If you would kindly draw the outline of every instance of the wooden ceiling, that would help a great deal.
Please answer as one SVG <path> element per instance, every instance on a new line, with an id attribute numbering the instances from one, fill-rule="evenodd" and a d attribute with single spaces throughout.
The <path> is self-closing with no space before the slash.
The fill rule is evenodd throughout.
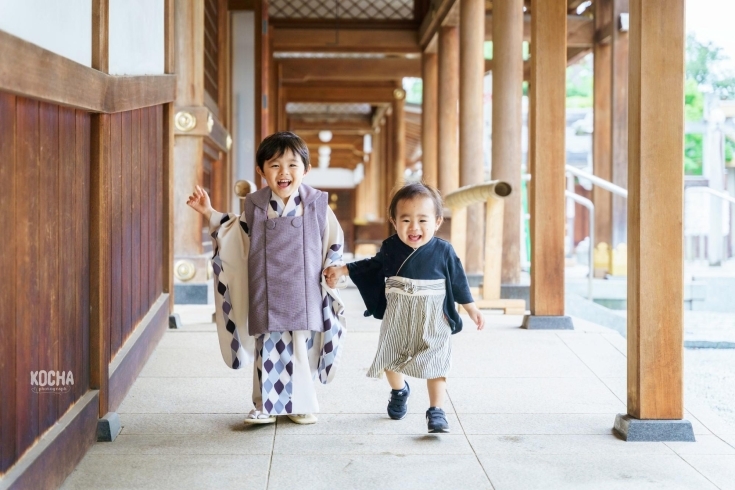
<path id="1" fill-rule="evenodd" d="M 269 0 L 269 25 L 273 27 L 272 48 L 280 93 L 284 102 L 310 103 L 313 110 L 287 114 L 287 127 L 307 138 L 315 166 L 318 160 L 315 148 L 321 143 L 315 136 L 320 129 L 329 129 L 336 133 L 330 166 L 352 168 L 362 160 L 362 135 L 371 130 L 377 112 L 393 101 L 393 89 L 400 86 L 403 77 L 421 77 L 421 50 L 430 48 L 438 26 L 457 23 L 457 0 Z M 584 0 L 568 0 L 568 61 L 573 64 L 592 49 L 596 33 L 592 21 L 593 6 Z M 420 109 L 406 111 L 406 156 L 408 165 L 420 158 L 421 121 Z M 345 104 L 365 103 L 370 105 L 370 114 L 345 113 L 339 114 L 323 110 L 326 104 Z M 486 40 L 492 40 L 492 0 L 486 0 Z M 255 0 L 229 0 L 230 9 L 252 9 Z M 529 40 L 531 1 L 525 0 L 524 39 Z M 492 61 L 487 61 L 486 70 L 492 69 Z M 578 14 L 579 6 L 586 7 Z"/>

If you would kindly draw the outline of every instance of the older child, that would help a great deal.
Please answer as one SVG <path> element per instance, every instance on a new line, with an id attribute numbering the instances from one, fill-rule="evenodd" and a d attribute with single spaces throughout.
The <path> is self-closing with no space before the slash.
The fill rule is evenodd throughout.
<path id="1" fill-rule="evenodd" d="M 371 377 L 381 377 L 384 371 L 392 389 L 387 411 L 392 419 L 401 420 L 406 414 L 410 388 L 403 375 L 426 379 L 431 404 L 425 415 L 429 433 L 443 433 L 449 431 L 445 413 L 442 408 L 446 387 L 446 380 L 451 364 L 451 335 L 462 330 L 462 322 L 454 303 L 460 303 L 480 330 L 484 327 L 484 318 L 473 301 L 462 266 L 450 243 L 433 236 L 442 222 L 442 202 L 438 191 L 422 183 L 413 183 L 400 188 L 392 199 L 389 210 L 390 220 L 396 230 L 396 234 L 386 239 L 375 257 L 341 266 L 331 267 L 324 272 L 328 285 L 335 285 L 342 276 L 348 274 L 358 288 L 367 306 L 366 316 L 383 319 L 377 353 L 367 375 Z"/>
<path id="2" fill-rule="evenodd" d="M 344 307 L 337 292 L 321 279 L 324 267 L 342 263 L 343 235 L 340 225 L 328 205 L 327 194 L 301 183 L 310 168 L 308 147 L 298 136 L 289 132 L 280 132 L 267 137 L 260 145 L 256 154 L 257 174 L 266 180 L 268 186 L 247 196 L 243 216 L 219 213 L 212 208 L 208 195 L 198 186 L 186 203 L 208 219 L 214 244 L 213 266 L 215 277 L 218 331 L 223 358 L 230 368 L 237 369 L 253 361 L 253 408 L 244 422 L 253 424 L 271 423 L 282 413 L 298 424 L 314 424 L 318 407 L 314 384 L 316 376 L 325 384 L 333 378 L 343 336 Z"/>

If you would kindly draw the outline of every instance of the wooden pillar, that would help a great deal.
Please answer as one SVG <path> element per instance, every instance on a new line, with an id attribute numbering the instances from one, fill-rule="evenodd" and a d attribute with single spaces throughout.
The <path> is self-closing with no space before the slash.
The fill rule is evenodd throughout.
<path id="1" fill-rule="evenodd" d="M 163 138 L 162 173 L 163 189 L 162 204 L 163 228 L 162 247 L 163 254 L 162 276 L 163 282 L 162 291 L 169 294 L 169 313 L 173 313 L 174 299 L 173 273 L 175 232 L 174 227 L 174 191 L 175 187 L 174 176 L 174 103 L 166 103 L 163 109 Z M 164 69 L 165 73 L 172 74 L 176 72 L 175 9 L 175 0 L 165 0 L 165 11 L 164 16 L 165 20 L 164 35 L 165 40 Z"/>
<path id="2" fill-rule="evenodd" d="M 459 48 L 458 29 L 454 27 L 441 27 L 439 31 L 438 62 L 439 75 L 438 80 L 438 132 L 440 136 L 438 140 L 438 182 L 440 191 L 445 194 L 457 189 L 459 184 L 458 112 L 459 82 Z"/>
<path id="3" fill-rule="evenodd" d="M 422 78 L 423 82 L 422 99 L 422 167 L 423 181 L 432 186 L 437 187 L 438 183 L 438 108 L 437 104 L 438 66 L 437 53 L 423 52 L 422 57 Z"/>
<path id="4" fill-rule="evenodd" d="M 110 155 L 110 114 L 93 114 L 91 119 L 90 136 L 90 206 L 89 249 L 90 281 L 89 285 L 90 297 L 89 338 L 90 388 L 99 390 L 98 416 L 103 418 L 109 411 L 110 315 L 111 282 L 110 235 L 111 226 L 110 211 L 111 160 Z M 92 67 L 107 74 L 109 63 L 109 0 L 93 0 L 92 5 L 93 14 L 92 37 Z"/>
<path id="5" fill-rule="evenodd" d="M 393 154 L 391 162 L 392 172 L 393 189 L 396 190 L 402 186 L 405 182 L 406 156 L 406 128 L 405 105 L 405 91 L 401 88 L 394 89 L 393 116 L 394 130 L 392 131 L 393 141 Z"/>
<path id="6" fill-rule="evenodd" d="M 483 123 L 484 41 L 485 5 L 484 0 L 461 0 L 460 5 L 460 91 L 459 127 L 460 151 L 460 187 L 484 182 Z M 473 239 L 466 241 L 466 253 L 465 270 L 470 273 L 481 274 L 483 269 L 484 204 L 479 203 L 467 207 L 467 230 L 471 231 Z"/>
<path id="7" fill-rule="evenodd" d="M 496 0 L 493 4 L 493 63 L 492 146 L 492 180 L 501 180 L 511 184 L 514 192 L 504 200 L 501 282 L 508 284 L 520 284 L 521 182 L 521 169 L 522 149 L 521 144 L 522 122 L 523 48 L 523 0 Z"/>
<path id="8" fill-rule="evenodd" d="M 383 128 L 378 120 L 373 133 L 371 161 L 370 173 L 373 184 L 373 192 L 371 209 L 375 214 L 377 221 L 385 217 L 382 204 L 384 201 L 384 192 L 385 184 L 382 171 L 384 150 L 383 139 Z"/>
<path id="9" fill-rule="evenodd" d="M 631 0 L 629 104 L 629 120 L 628 287 L 628 414 L 638 419 L 681 419 L 683 415 L 682 359 L 683 355 L 683 228 L 683 152 L 684 118 L 683 109 L 684 89 L 684 0 Z"/>
<path id="10" fill-rule="evenodd" d="M 571 320 L 564 313 L 565 169 L 566 30 L 567 10 L 567 1 L 534 2 L 531 23 L 532 38 L 531 47 L 530 116 L 532 120 L 529 154 L 531 163 L 530 204 L 531 224 L 531 267 L 530 308 L 532 316 L 526 318 L 523 325 L 527 328 L 571 328 Z"/>
<path id="11" fill-rule="evenodd" d="M 254 151 L 256 151 L 260 141 L 268 135 L 270 130 L 269 121 L 269 95 L 270 88 L 269 84 L 270 76 L 270 54 L 268 4 L 268 0 L 254 0 L 254 23 L 255 67 L 254 87 L 255 99 L 254 103 L 255 115 L 255 140 Z M 252 177 L 260 189 L 261 179 L 257 174 Z"/>
<path id="12" fill-rule="evenodd" d="M 628 33 L 620 30 L 619 25 L 620 14 L 629 12 L 629 0 L 612 0 L 612 18 L 611 57 L 612 61 L 611 102 L 612 119 L 611 134 L 611 179 L 613 183 L 623 188 L 628 188 L 628 69 L 629 47 Z M 611 247 L 627 242 L 627 202 L 625 198 L 618 196 L 612 196 L 612 228 Z"/>
<path id="13" fill-rule="evenodd" d="M 439 29 L 438 42 L 438 132 L 440 136 L 438 140 L 438 179 L 439 189 L 443 196 L 459 188 L 459 151 L 458 128 L 459 70 L 459 35 L 457 27 L 445 26 Z M 452 228 L 452 244 L 460 260 L 464 263 L 466 248 L 466 238 L 464 233 L 457 233 L 456 229 L 466 229 L 466 209 L 453 211 L 451 218 Z"/>
<path id="14" fill-rule="evenodd" d="M 611 148 L 612 125 L 611 110 L 612 55 L 610 42 L 594 42 L 594 99 L 593 114 L 594 120 L 593 143 L 593 170 L 595 175 L 608 181 L 612 181 Z M 612 193 L 594 185 L 593 192 L 593 200 L 595 207 L 595 247 L 601 242 L 611 245 L 612 238 Z M 594 15 L 595 29 L 598 33 L 612 22 L 612 0 L 597 0 L 594 5 L 595 11 Z"/>
<path id="15" fill-rule="evenodd" d="M 202 165 L 203 141 L 201 136 L 180 135 L 176 135 L 174 149 L 175 158 L 174 175 L 174 256 L 187 256 L 200 255 L 202 251 L 202 218 L 200 214 L 192 211 L 186 204 L 186 200 L 196 185 L 202 182 L 203 169 Z M 204 2 L 191 0 L 177 0 L 175 11 L 176 64 L 177 78 L 176 107 L 204 106 Z"/>

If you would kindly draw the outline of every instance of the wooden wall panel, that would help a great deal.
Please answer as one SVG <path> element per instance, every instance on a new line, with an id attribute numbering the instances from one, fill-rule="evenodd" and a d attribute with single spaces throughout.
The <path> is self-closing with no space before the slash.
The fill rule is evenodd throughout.
<path id="1" fill-rule="evenodd" d="M 148 114 L 149 108 L 144 108 L 140 110 L 140 237 L 139 248 L 140 252 L 139 271 L 139 291 L 140 311 L 138 322 L 147 311 L 150 304 L 150 299 L 148 295 L 148 280 L 147 270 L 149 265 L 148 256 L 148 246 L 149 236 L 148 217 L 150 209 L 148 187 L 148 176 L 149 156 L 148 151 L 149 129 L 149 121 Z"/>
<path id="2" fill-rule="evenodd" d="M 112 155 L 112 200 L 111 221 L 116 224 L 111 232 L 111 328 L 110 357 L 112 360 L 162 292 L 160 269 L 162 265 L 161 245 L 162 227 L 162 193 L 161 179 L 163 151 L 162 140 L 163 132 L 162 106 L 155 106 L 112 115 L 110 145 Z"/>
<path id="3" fill-rule="evenodd" d="M 80 328 L 73 328 L 77 323 L 81 309 L 79 308 L 80 294 L 77 286 L 79 279 L 75 269 L 77 249 L 73 245 L 75 239 L 74 230 L 78 223 L 79 217 L 74 215 L 74 197 L 76 157 L 76 111 L 69 108 L 59 107 L 59 193 L 61 200 L 67 204 L 60 207 L 60 218 L 61 225 L 59 239 L 60 283 L 60 296 L 62 333 L 59 345 L 60 362 L 59 366 L 61 370 L 70 370 L 78 377 L 79 369 L 75 348 L 81 340 L 82 333 Z M 77 399 L 76 390 L 59 395 L 59 416 L 63 415 Z"/>
<path id="4" fill-rule="evenodd" d="M 75 116 L 76 122 L 76 131 L 75 144 L 76 148 L 75 169 L 75 216 L 79 217 L 76 228 L 75 243 L 77 244 L 75 266 L 78 272 L 76 276 L 77 281 L 76 288 L 79 293 L 77 304 L 78 308 L 79 334 L 76 345 L 77 350 L 75 379 L 76 399 L 80 399 L 88 390 L 90 378 L 89 363 L 90 353 L 89 334 L 90 326 L 89 322 L 90 300 L 89 287 L 90 283 L 89 248 L 90 185 L 91 135 L 91 118 L 89 113 L 77 111 Z M 76 372 L 80 373 L 77 379 Z"/>
<path id="5" fill-rule="evenodd" d="M 132 212 L 131 233 L 132 238 L 131 261 L 131 309 L 132 321 L 124 327 L 124 340 L 128 337 L 141 317 L 140 292 L 140 237 L 140 230 L 141 226 L 140 215 L 141 210 L 140 201 L 140 110 L 133 110 L 131 114 L 131 205 Z"/>
<path id="6" fill-rule="evenodd" d="M 0 344 L 0 399 L 4 401 L 0 406 L 0 473 L 5 471 L 15 460 L 17 434 L 15 429 L 16 413 L 16 385 L 17 381 L 16 370 L 16 297 L 16 265 L 14 259 L 18 252 L 18 233 L 9 233 L 4 237 L 3 253 L 0 257 L 0 276 L 10 287 L 4 289 L 0 299 L 0 334 L 3 340 Z M 16 152 L 15 137 L 15 124 L 16 96 L 0 93 L 0 182 L 3 182 L 4 188 L 0 195 L 0 208 L 11 216 L 16 216 L 16 182 L 15 156 Z"/>
<path id="7" fill-rule="evenodd" d="M 0 272 L 7 286 L 0 300 L 0 455 L 0 473 L 5 471 L 34 444 L 37 438 L 53 425 L 88 388 L 88 307 L 88 247 L 84 242 L 88 240 L 89 114 L 5 93 L 0 93 L 0 175 L 5 190 L 0 194 L 0 205 L 14 226 L 3 240 L 3 252 L 0 256 Z M 48 371 L 72 372 L 75 384 L 60 394 L 41 391 L 56 388 L 46 383 Z M 32 385 L 32 378 L 44 386 Z"/>
<path id="8" fill-rule="evenodd" d="M 110 154 L 111 182 L 110 218 L 113 225 L 110 230 L 110 281 L 112 285 L 121 285 L 123 272 L 122 265 L 122 257 L 123 243 L 121 222 L 123 213 L 122 206 L 122 189 L 121 185 L 123 172 L 122 163 L 122 115 L 118 113 L 111 116 L 110 123 Z M 112 289 L 110 297 L 110 360 L 122 343 L 122 297 L 119 290 Z"/>
<path id="9" fill-rule="evenodd" d="M 37 302 L 40 320 L 36 327 L 36 332 L 39 337 L 47 340 L 39 349 L 39 369 L 58 370 L 57 354 L 59 331 L 64 326 L 59 324 L 59 262 L 57 252 L 58 248 L 59 208 L 58 168 L 59 164 L 58 152 L 59 138 L 58 115 L 58 106 L 41 102 L 39 106 L 39 166 L 40 180 L 37 185 L 41 200 L 49 205 L 41 206 L 37 219 L 39 226 L 40 240 L 39 245 L 40 253 L 38 258 L 40 295 Z M 57 420 L 57 395 L 46 395 L 39 398 L 39 433 L 43 433 L 48 428 Z"/>
<path id="10" fill-rule="evenodd" d="M 171 155 L 173 151 L 173 132 L 164 133 L 164 113 L 167 120 L 167 128 L 171 127 L 173 104 L 167 104 L 165 113 L 162 106 L 156 106 L 156 154 L 160 156 L 156 168 L 156 230 L 159 230 L 157 236 L 173 237 L 170 229 L 172 216 L 170 201 L 173 190 L 173 184 L 171 179 L 173 160 Z M 169 239 L 165 241 L 167 249 L 164 256 L 164 240 L 156 240 L 156 273 L 155 278 L 156 292 L 155 297 L 166 291 L 173 296 L 173 287 L 171 283 L 173 276 L 170 272 L 170 268 L 173 263 L 173 245 Z M 168 291 L 163 290 L 163 282 L 166 281 Z M 162 275 L 165 270 L 169 272 L 166 276 Z M 164 203 L 167 203 L 165 209 L 164 214 Z M 166 192 L 167 199 L 163 199 Z M 173 306 L 173 298 L 170 302 Z"/>
<path id="11" fill-rule="evenodd" d="M 122 238 L 122 254 L 121 258 L 122 268 L 122 287 L 120 288 L 122 308 L 121 343 L 110 347 L 115 354 L 122 345 L 122 340 L 125 336 L 126 327 L 132 323 L 132 273 L 132 200 L 132 155 L 130 150 L 132 143 L 132 112 L 124 112 L 122 116 L 122 176 L 120 184 L 122 197 L 121 201 L 122 215 L 120 223 Z"/>
<path id="12" fill-rule="evenodd" d="M 16 133 L 17 137 L 16 160 L 16 222 L 18 238 L 16 287 L 18 306 L 16 313 L 17 340 L 16 363 L 17 384 L 16 409 L 16 420 L 17 440 L 19 452 L 31 445 L 38 435 L 38 397 L 31 392 L 30 373 L 38 368 L 38 351 L 35 342 L 34 328 L 38 325 L 38 316 L 39 308 L 31 307 L 25 302 L 32 297 L 37 301 L 40 293 L 39 286 L 38 250 L 39 244 L 39 225 L 36 220 L 41 207 L 38 199 L 23 199 L 37 193 L 37 184 L 39 180 L 39 164 L 38 145 L 39 135 L 38 102 L 18 97 L 16 109 Z"/>

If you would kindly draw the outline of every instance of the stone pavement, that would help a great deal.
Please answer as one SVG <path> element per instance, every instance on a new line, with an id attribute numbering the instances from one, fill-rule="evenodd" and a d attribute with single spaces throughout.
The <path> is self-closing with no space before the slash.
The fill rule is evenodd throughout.
<path id="1" fill-rule="evenodd" d="M 422 381 L 413 379 L 409 415 L 402 421 L 390 421 L 385 412 L 389 389 L 385 381 L 365 378 L 377 344 L 379 321 L 361 317 L 362 303 L 355 289 L 343 291 L 348 307 L 348 338 L 340 372 L 333 383 L 319 387 L 320 416 L 316 426 L 299 426 L 280 416 L 276 425 L 245 428 L 242 415 L 250 409 L 250 367 L 234 372 L 222 363 L 213 324 L 206 323 L 212 312 L 191 307 L 180 309 L 185 325 L 180 331 L 168 331 L 119 409 L 123 430 L 114 443 L 96 443 L 62 488 L 69 489 L 141 488 L 352 489 L 609 489 L 618 488 L 735 489 L 735 430 L 694 400 L 687 400 L 687 418 L 694 426 L 697 443 L 625 443 L 610 433 L 616 413 L 625 412 L 626 381 L 625 340 L 610 330 L 575 318 L 576 331 L 527 331 L 519 328 L 522 318 L 488 314 L 486 331 L 478 332 L 471 327 L 454 337 L 454 359 L 446 406 L 452 434 L 428 435 L 423 417 L 429 401 Z"/>

